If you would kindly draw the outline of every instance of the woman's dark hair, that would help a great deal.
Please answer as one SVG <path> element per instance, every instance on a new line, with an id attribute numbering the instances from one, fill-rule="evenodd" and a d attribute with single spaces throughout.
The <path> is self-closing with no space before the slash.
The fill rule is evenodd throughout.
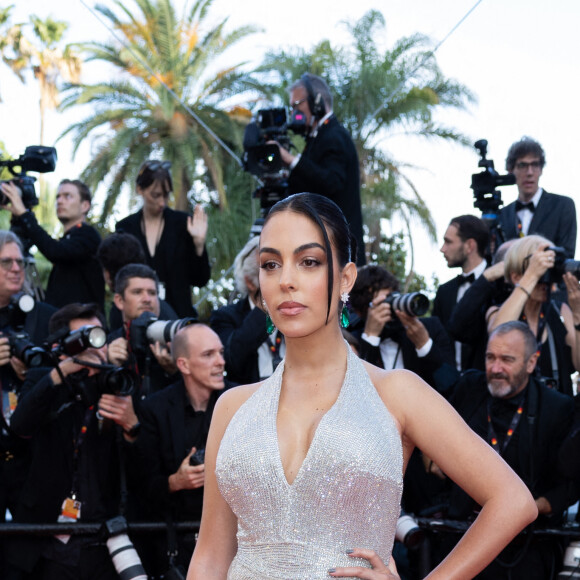
<path id="1" fill-rule="evenodd" d="M 330 311 L 334 279 L 333 274 L 333 267 L 332 244 L 336 251 L 340 267 L 343 268 L 348 262 L 352 261 L 352 256 L 356 256 L 356 242 L 350 231 L 349 225 L 344 215 L 338 206 L 328 198 L 317 194 L 304 192 L 292 195 L 276 203 L 270 210 L 264 222 L 264 227 L 273 215 L 286 211 L 290 211 L 307 217 L 319 227 L 323 236 L 328 267 L 328 298 L 327 321 Z M 331 235 L 332 245 L 327 232 L 327 227 Z"/>
<path id="2" fill-rule="evenodd" d="M 369 304 L 377 292 L 383 289 L 389 289 L 393 292 L 399 292 L 399 282 L 395 276 L 384 268 L 375 264 L 369 264 L 358 268 L 357 279 L 351 291 L 350 303 L 353 309 L 361 318 L 366 319 L 368 312 Z"/>
<path id="3" fill-rule="evenodd" d="M 171 162 L 165 161 L 147 160 L 140 167 L 136 180 L 136 185 L 142 189 L 146 189 L 156 182 L 160 183 L 166 196 L 167 196 L 171 193 L 173 188 L 170 170 Z"/>

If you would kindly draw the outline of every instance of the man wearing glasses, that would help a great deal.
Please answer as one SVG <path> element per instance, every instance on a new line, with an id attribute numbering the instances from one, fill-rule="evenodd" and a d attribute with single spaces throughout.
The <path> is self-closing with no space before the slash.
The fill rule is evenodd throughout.
<path id="1" fill-rule="evenodd" d="M 102 311 L 104 304 L 104 281 L 101 268 L 96 258 L 96 252 L 101 241 L 98 231 L 85 221 L 91 206 L 91 194 L 87 186 L 81 181 L 65 179 L 58 186 L 56 201 L 56 214 L 64 229 L 63 236 L 59 239 L 52 238 L 38 222 L 33 212 L 25 207 L 18 187 L 13 182 L 1 183 L 1 190 L 11 202 L 1 207 L 12 214 L 12 226 L 26 238 L 25 246 L 34 245 L 53 265 L 47 284 L 45 302 L 59 308 L 74 302 L 89 303 L 96 303 Z"/>
<path id="2" fill-rule="evenodd" d="M 506 170 L 515 175 L 519 198 L 502 209 L 499 220 L 506 240 L 513 239 L 531 234 L 539 234 L 553 241 L 554 245 L 564 247 L 568 258 L 574 258 L 577 230 L 576 211 L 574 201 L 568 197 L 547 192 L 538 185 L 545 163 L 545 154 L 541 145 L 531 138 L 524 136 L 510 147 L 506 160 Z"/>

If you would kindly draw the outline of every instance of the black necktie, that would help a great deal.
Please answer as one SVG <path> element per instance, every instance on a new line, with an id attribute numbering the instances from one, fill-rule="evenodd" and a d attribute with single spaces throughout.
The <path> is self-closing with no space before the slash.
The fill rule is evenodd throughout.
<path id="1" fill-rule="evenodd" d="M 458 285 L 461 286 L 464 284 L 469 283 L 473 283 L 475 280 L 475 275 L 476 274 L 472 273 L 468 275 L 465 275 L 461 274 L 457 276 Z"/>
<path id="2" fill-rule="evenodd" d="M 522 210 L 526 209 L 533 213 L 535 210 L 535 205 L 532 203 L 534 202 L 524 203 L 519 200 L 516 200 L 515 205 L 516 203 L 515 207 L 516 213 Z"/>

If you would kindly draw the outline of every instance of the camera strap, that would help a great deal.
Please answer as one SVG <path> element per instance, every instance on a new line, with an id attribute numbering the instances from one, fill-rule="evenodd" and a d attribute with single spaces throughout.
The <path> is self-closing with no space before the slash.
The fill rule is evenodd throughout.
<path id="1" fill-rule="evenodd" d="M 86 436 L 91 418 L 94 413 L 94 406 L 90 405 L 86 410 L 83 418 L 82 423 L 77 435 L 73 435 L 73 471 L 71 497 L 74 499 L 77 495 L 79 490 L 79 462 L 80 450 L 86 439 Z"/>

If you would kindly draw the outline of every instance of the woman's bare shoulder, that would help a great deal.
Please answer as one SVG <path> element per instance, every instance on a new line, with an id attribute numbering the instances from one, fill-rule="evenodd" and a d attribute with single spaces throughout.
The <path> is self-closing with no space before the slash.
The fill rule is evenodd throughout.
<path id="1" fill-rule="evenodd" d="M 262 386 L 263 382 L 237 386 L 227 389 L 219 398 L 216 404 L 216 412 L 223 415 L 223 414 L 231 416 Z"/>

